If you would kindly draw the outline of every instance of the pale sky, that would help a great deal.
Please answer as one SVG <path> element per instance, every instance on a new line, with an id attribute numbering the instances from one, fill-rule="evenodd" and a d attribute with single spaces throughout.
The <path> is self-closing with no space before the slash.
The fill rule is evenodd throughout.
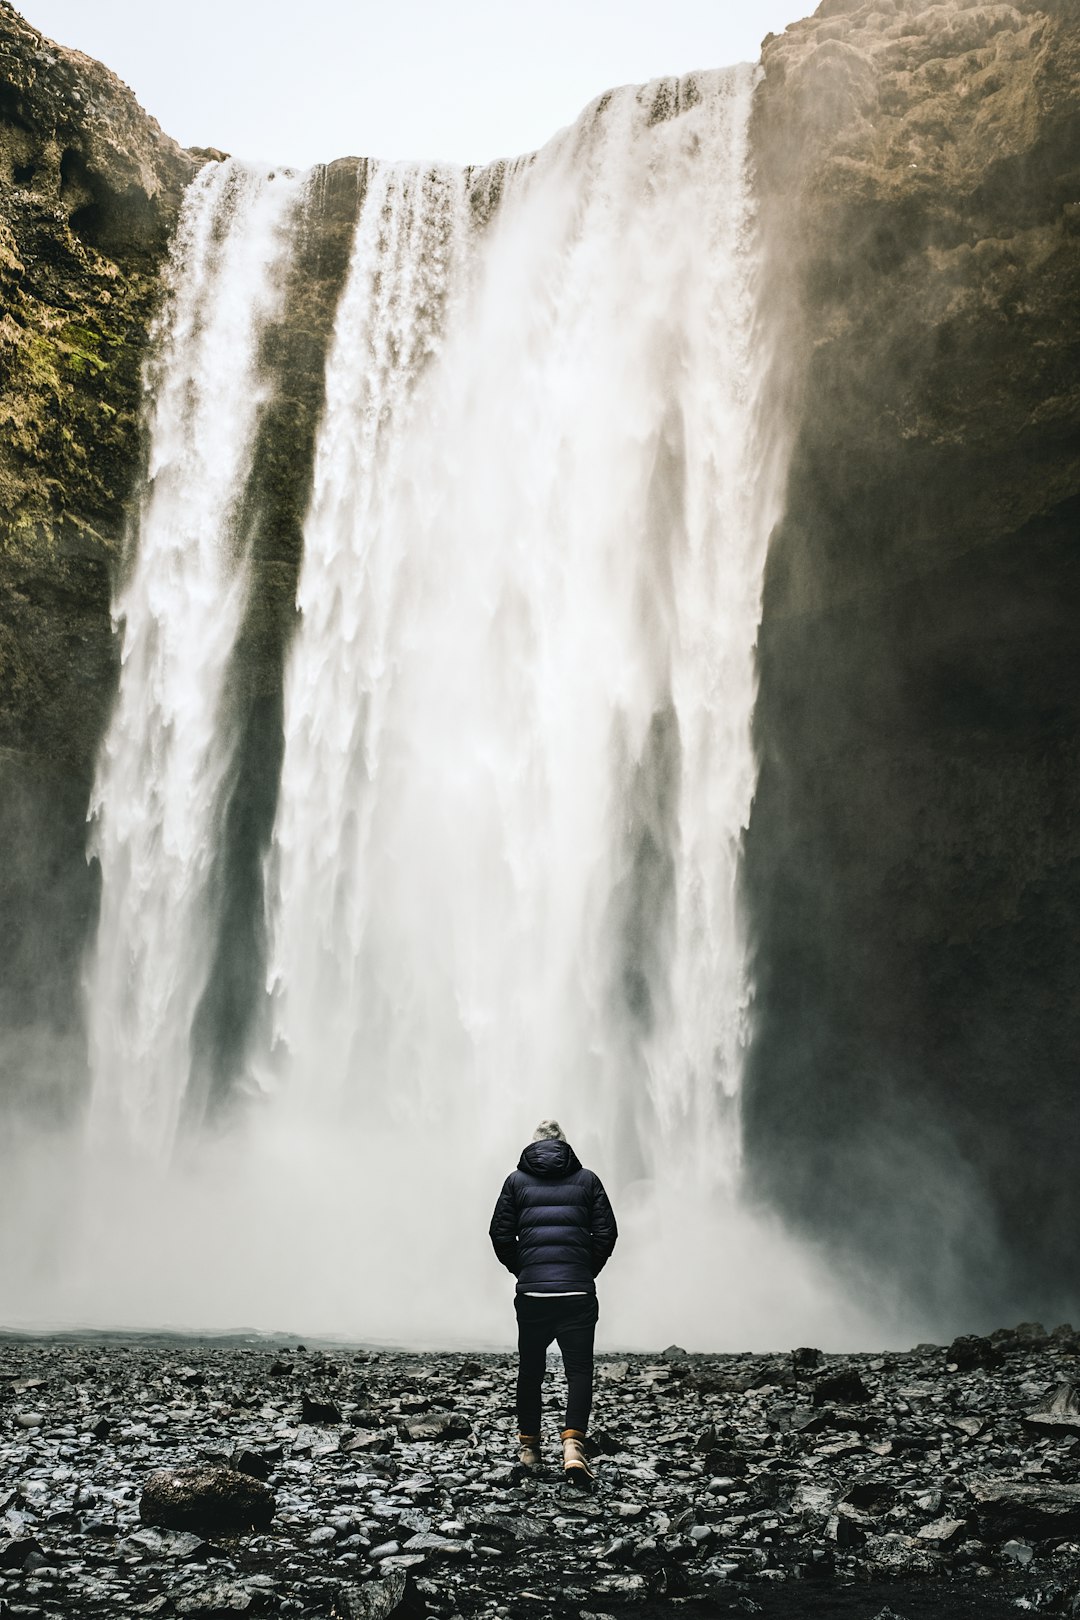
<path id="1" fill-rule="evenodd" d="M 762 37 L 813 11 L 818 0 L 518 0 L 189 0 L 177 5 L 124 0 L 15 0 L 25 17 L 50 38 L 102 60 L 130 85 L 144 106 L 180 144 L 217 146 L 244 158 L 301 166 L 346 155 L 478 163 L 535 149 L 568 123 L 603 89 L 668 74 L 757 60 Z"/>

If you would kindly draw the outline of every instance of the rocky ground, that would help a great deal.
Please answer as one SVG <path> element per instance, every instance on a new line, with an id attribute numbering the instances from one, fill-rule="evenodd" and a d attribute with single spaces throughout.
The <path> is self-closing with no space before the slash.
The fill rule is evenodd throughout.
<path id="1" fill-rule="evenodd" d="M 513 1461 L 512 1357 L 320 1348 L 266 1341 L 122 1338 L 0 1339 L 0 1616 L 78 1616 L 275 1614 L 365 1620 L 387 1617 L 700 1615 L 845 1616 L 855 1620 L 911 1620 L 927 1615 L 1080 1614 L 1080 1410 L 1074 1394 L 1080 1335 L 1028 1326 L 984 1339 L 874 1356 L 658 1354 L 603 1357 L 593 1429 L 599 1480 L 592 1496 L 571 1490 L 553 1467 L 527 1478 Z M 239 1534 L 228 1528 L 228 1508 L 243 1498 L 270 1527 Z M 562 1378 L 554 1363 L 547 1380 L 554 1400 Z M 553 1464 L 557 1412 L 548 1402 Z M 171 1472 L 201 1465 L 201 1480 Z"/>

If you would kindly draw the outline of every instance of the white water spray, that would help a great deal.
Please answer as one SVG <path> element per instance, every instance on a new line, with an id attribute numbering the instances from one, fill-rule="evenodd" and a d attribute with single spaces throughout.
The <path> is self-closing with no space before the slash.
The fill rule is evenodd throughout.
<path id="1" fill-rule="evenodd" d="M 114 618 L 122 627 L 122 668 L 117 704 L 102 750 L 90 805 L 92 849 L 102 868 L 101 916 L 87 984 L 92 1130 L 102 1144 L 126 1139 L 139 1151 L 158 1158 L 173 1142 L 191 1077 L 191 1028 L 206 981 L 214 899 L 210 888 L 233 744 L 223 688 L 246 597 L 247 578 L 239 518 L 263 390 L 259 361 L 259 336 L 278 309 L 300 183 L 289 175 L 265 176 L 230 163 L 205 166 L 188 191 L 165 274 L 165 302 L 152 345 L 148 463 L 131 574 L 115 603 Z"/>

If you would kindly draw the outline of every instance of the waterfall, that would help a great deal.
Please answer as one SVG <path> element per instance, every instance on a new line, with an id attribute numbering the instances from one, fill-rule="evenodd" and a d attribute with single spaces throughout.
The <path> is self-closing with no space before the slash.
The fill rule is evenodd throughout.
<path id="1" fill-rule="evenodd" d="M 449 1120 L 512 1142 L 533 1114 L 567 1112 L 585 1151 L 619 1157 L 624 1173 L 651 1176 L 668 1148 L 730 1173 L 736 1137 L 727 1103 L 737 1092 L 746 993 L 735 895 L 739 846 L 754 786 L 750 725 L 760 577 L 774 491 L 762 493 L 746 130 L 754 73 L 749 68 L 614 92 L 536 159 L 504 176 L 494 219 L 475 221 L 464 174 L 418 168 L 377 168 L 364 204 L 332 354 L 300 588 L 301 626 L 286 680 L 286 747 L 272 884 L 274 1024 L 284 1088 L 298 1112 L 444 1140 Z"/>
<path id="2" fill-rule="evenodd" d="M 348 1187 L 365 1292 L 385 1298 L 408 1254 L 441 1255 L 432 1270 L 458 1272 L 460 1234 L 431 1234 L 431 1210 L 460 1212 L 463 1227 L 482 1231 L 493 1187 L 539 1116 L 558 1115 L 580 1150 L 636 1208 L 653 1213 L 669 1185 L 707 1206 L 737 1181 L 737 1102 L 749 999 L 737 895 L 740 846 L 753 796 L 754 653 L 765 547 L 780 488 L 761 396 L 768 359 L 755 327 L 754 210 L 746 158 L 754 69 L 740 68 L 610 93 L 532 161 L 480 175 L 420 166 L 373 167 L 332 347 L 299 594 L 301 622 L 286 676 L 284 767 L 268 887 L 272 939 L 270 1040 L 257 1070 L 283 1173 L 308 1190 L 329 1180 Z M 394 1233 L 385 1268 L 360 1234 Z M 370 1320 L 399 1332 L 402 1312 L 374 1306 Z"/>
<path id="3" fill-rule="evenodd" d="M 114 619 L 122 629 L 121 675 L 116 706 L 102 749 L 90 804 L 91 852 L 102 866 L 101 914 L 87 985 L 92 1129 L 104 1141 L 120 1136 L 155 1157 L 169 1150 L 179 1126 L 191 1077 L 191 1030 L 205 982 L 213 921 L 213 872 L 233 745 L 224 684 L 248 589 L 240 514 L 264 386 L 259 337 L 278 307 L 300 184 L 293 176 L 255 174 L 232 162 L 207 165 L 189 188 L 165 273 L 165 299 L 153 338 L 149 377 L 148 459 L 128 579 L 115 600 Z"/>
<path id="4" fill-rule="evenodd" d="M 503 1342 L 510 1330 L 505 1283 L 485 1239 L 495 1193 L 539 1117 L 555 1115 L 612 1193 L 624 1236 L 604 1279 L 605 1330 L 617 1344 L 773 1345 L 794 1330 L 834 1343 L 852 1320 L 817 1267 L 739 1200 L 739 1093 L 751 995 L 738 897 L 740 854 L 754 791 L 754 659 L 765 548 L 783 490 L 785 426 L 769 396 L 769 329 L 760 312 L 747 127 L 757 70 L 745 66 L 608 93 L 537 155 L 484 169 L 361 164 L 355 238 L 326 363 L 325 396 L 304 523 L 297 624 L 284 676 L 282 764 L 258 929 L 222 934 L 218 849 L 238 756 L 229 675 L 248 589 L 243 511 L 264 382 L 259 336 L 278 315 L 301 181 L 207 167 L 190 190 L 169 267 L 150 387 L 149 462 L 129 576 L 117 601 L 124 666 L 91 803 L 103 905 L 88 985 L 93 1127 L 51 1281 L 26 1285 L 29 1312 L 56 1318 L 290 1328 L 429 1343 Z M 267 938 L 265 993 L 238 1040 L 228 1108 L 206 1127 L 194 1031 L 217 940 Z"/>

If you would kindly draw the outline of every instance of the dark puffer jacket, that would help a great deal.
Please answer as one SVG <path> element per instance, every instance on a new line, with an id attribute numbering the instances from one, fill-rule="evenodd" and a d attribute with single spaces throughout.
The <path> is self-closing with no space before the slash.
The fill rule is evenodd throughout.
<path id="1" fill-rule="evenodd" d="M 517 1293 L 595 1292 L 594 1280 L 613 1251 L 618 1233 L 614 1215 L 602 1183 L 592 1171 L 583 1168 L 572 1148 L 565 1141 L 547 1140 L 530 1143 L 522 1153 L 516 1170 L 506 1179 L 496 1204 L 490 1228 L 491 1239 L 497 1258 L 517 1277 Z"/>

